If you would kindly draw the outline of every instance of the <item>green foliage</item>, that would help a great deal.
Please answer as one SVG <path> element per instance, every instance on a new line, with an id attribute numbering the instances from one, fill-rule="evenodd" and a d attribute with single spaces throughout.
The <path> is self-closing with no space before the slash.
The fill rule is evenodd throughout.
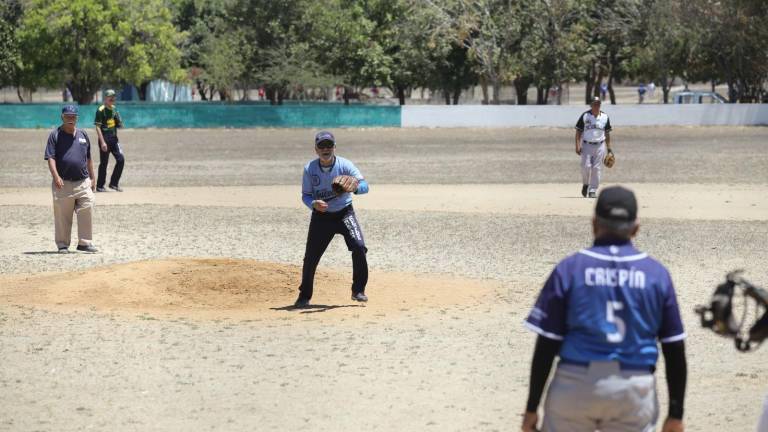
<path id="1" fill-rule="evenodd" d="M 16 29 L 21 18 L 23 11 L 19 0 L 8 0 L 0 3 L 0 87 L 8 85 L 12 85 L 16 84 L 19 69 L 21 61 L 20 47 L 16 33 Z"/>
<path id="2" fill-rule="evenodd" d="M 328 82 L 328 77 L 314 61 L 318 53 L 307 49 L 307 41 L 314 36 L 308 32 L 304 24 L 305 12 L 312 2 L 308 0 L 235 0 L 229 14 L 228 22 L 242 33 L 245 47 L 250 48 L 240 54 L 244 64 L 244 81 L 266 87 L 269 98 L 275 103 L 280 103 L 292 87 Z"/>
<path id="3" fill-rule="evenodd" d="M 410 80 L 411 86 L 419 86 L 443 92 L 446 98 L 446 103 L 457 103 L 461 91 L 477 83 L 479 65 L 471 55 L 463 40 L 456 35 L 456 30 L 446 25 L 446 16 L 443 10 L 433 7 L 411 7 L 405 16 L 401 34 L 403 50 L 401 55 L 408 66 L 406 70 L 411 74 Z"/>
<path id="4" fill-rule="evenodd" d="M 392 59 L 386 55 L 385 49 L 376 38 L 376 30 L 386 33 L 387 29 L 377 29 L 377 24 L 369 14 L 375 8 L 365 9 L 363 1 L 345 0 L 319 0 L 310 4 L 304 19 L 307 33 L 311 35 L 308 41 L 309 45 L 322 61 L 329 73 L 344 78 L 347 84 L 356 86 L 372 84 L 380 85 L 386 84 L 392 71 Z"/>
<path id="5" fill-rule="evenodd" d="M 483 86 L 486 103 L 500 103 L 501 85 L 515 84 L 518 103 L 526 103 L 529 84 L 537 87 L 537 103 L 546 103 L 547 89 L 574 80 L 587 82 L 585 98 L 595 94 L 599 83 L 632 80 L 656 81 L 666 96 L 675 78 L 728 83 L 732 100 L 756 101 L 764 97 L 768 68 L 768 2 L 759 0 L 488 0 L 6 0 L 0 3 L 0 84 L 35 88 L 41 86 L 60 87 L 66 83 L 79 102 L 87 102 L 103 84 L 131 83 L 139 86 L 158 77 L 181 83 L 191 78 L 205 100 L 218 93 L 222 99 L 231 99 L 234 89 L 264 86 L 275 104 L 291 93 L 301 97 L 308 88 L 324 91 L 338 84 L 351 89 L 370 86 L 387 86 L 404 102 L 408 90 L 419 86 L 444 93 L 447 102 L 456 102 L 461 91 L 479 82 Z"/>
<path id="6" fill-rule="evenodd" d="M 180 41 L 179 34 L 170 23 L 171 14 L 161 0 L 104 0 L 100 2 L 85 0 L 30 0 L 19 34 L 24 61 L 23 70 L 30 86 L 44 85 L 58 88 L 68 82 L 75 100 L 81 103 L 89 103 L 94 93 L 104 84 L 126 82 L 138 85 L 152 78 L 178 78 L 180 54 L 176 44 Z"/>
<path id="7" fill-rule="evenodd" d="M 540 90 L 538 103 L 546 103 L 546 90 L 553 86 L 558 86 L 565 82 L 579 79 L 588 63 L 586 54 L 591 52 L 591 48 L 588 42 L 590 37 L 589 16 L 581 1 L 570 0 L 536 0 L 526 4 L 527 13 L 532 19 L 522 46 L 520 62 L 524 65 L 527 73 L 533 77 L 534 84 Z"/>
<path id="8" fill-rule="evenodd" d="M 701 32 L 701 27 L 682 24 L 690 17 L 687 3 L 659 0 L 651 3 L 648 8 L 644 20 L 648 30 L 643 41 L 639 45 L 636 50 L 636 57 L 630 61 L 628 68 L 631 75 L 646 81 L 652 81 L 658 83 L 664 95 L 664 103 L 668 102 L 669 91 L 675 76 L 679 76 L 689 80 L 695 73 L 691 67 L 696 60 L 697 54 L 696 49 Z"/>
<path id="9" fill-rule="evenodd" d="M 758 102 L 768 94 L 764 88 L 768 77 L 768 18 L 768 3 L 760 0 L 734 0 L 727 2 L 716 2 L 712 0 L 691 0 L 691 17 L 708 31 L 699 33 L 699 44 L 693 69 L 695 78 L 724 82 L 728 84 L 730 102 Z"/>
<path id="10" fill-rule="evenodd" d="M 232 11 L 236 4 L 234 0 L 172 0 L 173 21 L 184 36 L 181 45 L 181 66 L 190 70 L 192 77 L 203 99 L 210 99 L 217 90 L 222 99 L 231 99 L 231 89 L 239 82 L 243 80 L 247 65 L 247 57 L 250 52 L 242 30 L 233 27 L 231 21 Z"/>
<path id="11" fill-rule="evenodd" d="M 115 73 L 119 80 L 138 85 L 156 78 L 162 78 L 178 83 L 186 81 L 186 73 L 181 67 L 181 53 L 178 47 L 181 43 L 184 35 L 178 31 L 172 22 L 172 13 L 165 5 L 163 0 L 119 0 L 116 30 L 118 38 L 118 48 L 113 54 L 116 68 Z"/>

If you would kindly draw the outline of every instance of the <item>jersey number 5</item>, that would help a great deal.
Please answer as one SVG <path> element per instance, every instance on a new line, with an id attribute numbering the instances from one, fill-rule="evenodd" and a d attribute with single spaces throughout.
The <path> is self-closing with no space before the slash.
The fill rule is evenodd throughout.
<path id="1" fill-rule="evenodd" d="M 607 341 L 611 343 L 619 343 L 623 341 L 626 333 L 626 326 L 624 321 L 614 313 L 617 311 L 623 310 L 623 303 L 615 301 L 608 301 L 606 305 L 606 321 L 615 325 L 617 331 L 615 332 L 606 334 Z"/>

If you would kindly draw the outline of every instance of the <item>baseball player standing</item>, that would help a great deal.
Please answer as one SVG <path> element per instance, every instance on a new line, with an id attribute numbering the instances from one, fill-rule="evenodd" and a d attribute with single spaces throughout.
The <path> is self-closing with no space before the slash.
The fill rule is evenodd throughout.
<path id="1" fill-rule="evenodd" d="M 336 142 L 332 133 L 323 131 L 318 133 L 315 138 L 315 151 L 319 158 L 309 162 L 304 168 L 302 184 L 302 201 L 312 211 L 303 265 L 300 293 L 294 305 L 298 308 L 307 307 L 312 296 L 315 271 L 322 256 L 335 234 L 343 235 L 348 248 L 352 253 L 353 269 L 352 300 L 366 302 L 365 288 L 368 280 L 367 251 L 361 229 L 352 206 L 352 194 L 348 192 L 337 194 L 333 188 L 334 179 L 340 176 L 351 176 L 355 187 L 351 188 L 353 194 L 366 194 L 370 187 L 360 172 L 351 161 L 335 155 Z"/>
<path id="2" fill-rule="evenodd" d="M 661 342 L 669 394 L 669 411 L 662 432 L 681 432 L 687 371 L 684 343 L 685 336 L 674 289 L 669 273 L 663 265 L 635 248 L 631 241 L 638 231 L 637 204 L 634 193 L 622 187 L 610 187 L 602 191 L 598 198 L 593 221 L 594 245 L 562 260 L 554 269 L 541 291 L 534 307 L 525 321 L 525 326 L 538 334 L 531 368 L 529 396 L 521 430 L 526 432 L 535 431 L 538 421 L 537 410 L 555 356 L 561 357 L 545 401 L 542 431 L 654 431 L 658 416 L 658 406 L 654 373 L 658 355 L 657 341 Z"/>
<path id="3" fill-rule="evenodd" d="M 78 243 L 77 250 L 93 254 L 98 251 L 92 244 L 92 215 L 95 183 L 93 165 L 91 157 L 89 138 L 84 130 L 76 128 L 78 109 L 76 105 L 67 105 L 63 107 L 61 116 L 63 123 L 49 134 L 44 156 L 52 177 L 52 190 L 55 225 L 55 240 L 59 253 L 68 253 L 71 239 L 73 212 L 77 215 L 78 227 Z"/>
<path id="4" fill-rule="evenodd" d="M 100 159 L 97 186 L 97 192 L 106 192 L 105 185 L 110 152 L 115 157 L 116 163 L 109 184 L 109 188 L 119 192 L 124 191 L 119 187 L 119 182 L 123 169 L 125 160 L 117 135 L 117 129 L 124 127 L 119 113 L 115 105 L 115 91 L 110 89 L 105 91 L 105 103 L 98 108 L 96 112 L 94 124 L 95 124 L 100 146 Z"/>
<path id="5" fill-rule="evenodd" d="M 582 187 L 581 192 L 582 196 L 594 198 L 600 183 L 603 161 L 607 153 L 612 153 L 610 134 L 612 129 L 608 115 L 600 110 L 601 102 L 599 97 L 595 97 L 591 103 L 591 109 L 581 114 L 576 124 L 575 149 L 576 154 L 581 156 Z"/>

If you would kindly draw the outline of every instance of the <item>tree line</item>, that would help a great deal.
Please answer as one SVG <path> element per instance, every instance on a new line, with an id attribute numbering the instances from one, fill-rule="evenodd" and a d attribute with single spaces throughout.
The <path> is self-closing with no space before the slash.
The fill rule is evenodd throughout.
<path id="1" fill-rule="evenodd" d="M 501 86 L 514 85 L 517 104 L 547 103 L 548 89 L 570 82 L 586 82 L 585 103 L 606 82 L 611 101 L 615 103 L 613 83 L 634 80 L 657 83 L 666 104 L 673 80 L 727 84 L 729 102 L 759 102 L 768 98 L 768 2 L 760 0 L 6 0 L 0 3 L 0 85 L 33 90 L 42 87 L 68 88 L 78 103 L 90 103 L 94 93 L 105 85 L 135 84 L 142 99 L 149 82 L 155 78 L 194 85 L 203 100 L 232 100 L 234 91 L 263 88 L 269 101 L 278 104 L 288 97 L 312 93 L 328 99 L 327 89 L 342 85 L 345 102 L 361 87 L 377 86 L 391 89 L 402 105 L 413 88 L 426 88 L 444 94 L 446 104 L 457 104 L 462 91 L 480 84 L 485 104 L 499 104 Z"/>

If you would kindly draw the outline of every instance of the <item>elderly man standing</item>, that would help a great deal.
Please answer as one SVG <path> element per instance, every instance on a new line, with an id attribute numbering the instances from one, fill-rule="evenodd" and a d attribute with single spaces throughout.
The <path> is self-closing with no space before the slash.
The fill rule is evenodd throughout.
<path id="1" fill-rule="evenodd" d="M 78 243 L 77 250 L 88 253 L 94 253 L 98 251 L 92 244 L 92 220 L 95 186 L 94 172 L 89 139 L 85 131 L 76 127 L 78 116 L 78 108 L 74 105 L 63 106 L 61 117 L 63 124 L 49 133 L 45 155 L 52 178 L 52 189 L 55 226 L 55 240 L 59 253 L 68 253 L 71 239 L 73 212 L 77 214 L 78 228 Z"/>
<path id="2" fill-rule="evenodd" d="M 659 262 L 634 247 L 632 240 L 638 231 L 636 198 L 633 191 L 617 186 L 604 189 L 598 197 L 592 224 L 594 244 L 560 261 L 550 275 L 525 323 L 526 327 L 538 334 L 531 366 L 529 394 L 521 431 L 528 432 L 537 431 L 538 409 L 555 357 L 560 357 L 554 377 L 550 382 L 544 407 L 542 432 L 581 431 L 587 432 L 654 431 L 659 413 L 654 374 L 659 352 L 664 355 L 669 407 L 661 432 L 682 432 L 687 369 L 684 341 L 685 336 L 675 291 L 669 271 Z"/>

